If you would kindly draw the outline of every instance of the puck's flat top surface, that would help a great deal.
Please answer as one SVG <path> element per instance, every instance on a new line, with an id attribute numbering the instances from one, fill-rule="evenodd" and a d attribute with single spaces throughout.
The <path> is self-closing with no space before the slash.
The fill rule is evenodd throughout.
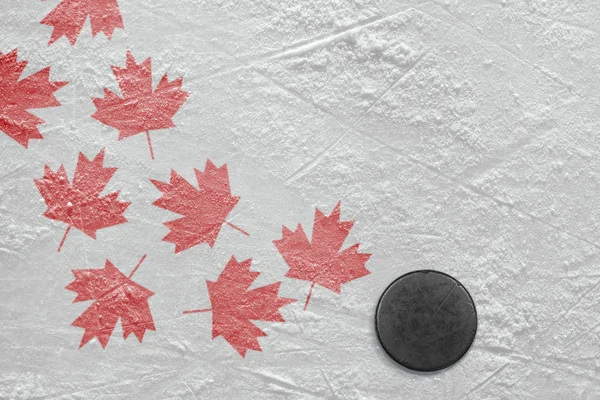
<path id="1" fill-rule="evenodd" d="M 436 371 L 447 367 L 458 361 L 469 349 L 475 337 L 477 326 L 477 316 L 474 302 L 465 288 L 455 279 L 444 273 L 429 270 L 413 271 L 402 276 L 393 282 L 384 292 L 378 304 L 376 316 L 376 328 L 379 339 L 386 352 L 396 361 L 407 368 L 420 371 Z"/>

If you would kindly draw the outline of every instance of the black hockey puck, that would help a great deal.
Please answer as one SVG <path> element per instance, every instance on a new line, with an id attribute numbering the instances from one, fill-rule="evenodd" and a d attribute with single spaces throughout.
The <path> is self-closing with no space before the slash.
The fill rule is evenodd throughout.
<path id="1" fill-rule="evenodd" d="M 475 305 L 468 291 L 454 278 L 441 272 L 430 270 L 419 270 L 404 275 L 394 281 L 382 294 L 376 311 L 376 330 L 381 344 L 390 357 L 406 368 L 419 371 L 436 371 L 447 367 L 455 363 L 465 355 L 474 340 L 477 329 L 477 315 Z"/>

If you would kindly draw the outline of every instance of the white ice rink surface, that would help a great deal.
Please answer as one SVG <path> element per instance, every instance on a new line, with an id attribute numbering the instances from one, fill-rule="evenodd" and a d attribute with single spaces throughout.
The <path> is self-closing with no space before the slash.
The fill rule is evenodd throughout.
<path id="1" fill-rule="evenodd" d="M 4 0 L 0 3 L 0 52 L 19 51 L 19 60 L 29 60 L 24 77 L 51 65 L 51 79 L 70 83 L 55 94 L 62 106 L 35 110 L 44 140 L 32 140 L 27 150 L 0 131 L 0 399 L 412 399 L 600 399 L 600 2 L 594 0 L 441 0 L 437 1 L 317 0 L 118 0 L 126 29 L 116 29 L 110 41 L 101 33 L 93 38 L 88 20 L 73 47 L 64 37 L 47 46 L 53 28 L 39 23 L 60 1 Z M 436 269 L 453 275 L 468 288 L 478 308 L 479 326 L 474 346 L 457 365 L 435 374 L 409 372 L 389 359 L 377 341 L 373 322 L 376 303 L 383 290 L 395 277 L 416 269 Z M 256 322 L 269 335 L 260 339 L 262 352 L 249 351 L 244 359 L 221 337 L 211 340 L 211 313 L 183 315 L 182 311 L 209 305 L 205 280 L 216 280 L 230 256 L 253 259 L 253 269 L 261 272 L 255 287 L 282 280 L 280 295 L 300 300 L 281 309 L 286 323 Z M 232 192 L 241 198 L 229 219 L 250 233 L 249 238 L 225 226 L 212 249 L 206 243 L 174 255 L 174 245 L 160 240 L 169 232 L 163 223 L 178 216 L 150 204 L 161 195 L 148 179 L 168 180 L 171 168 L 193 182 L 193 168 L 203 169 L 207 159 L 228 166 Z M 293 229 L 299 222 L 310 232 L 316 206 L 328 215 L 340 200 L 343 219 L 356 221 L 345 246 L 360 243 L 362 251 L 374 254 L 366 265 L 372 274 L 343 285 L 341 295 L 317 286 L 306 311 L 302 307 L 311 283 L 284 277 L 288 267 L 271 241 L 281 238 L 282 224 Z M 72 269 L 102 268 L 106 259 L 128 272 L 144 253 L 148 256 L 134 280 L 155 293 L 149 300 L 157 331 L 147 331 L 141 344 L 133 335 L 124 341 L 119 323 L 105 350 L 96 339 L 78 350 L 83 329 L 70 325 L 91 303 L 72 303 L 76 294 L 64 289 L 73 279 Z M 56 251 L 66 224 L 43 217 L 46 207 L 33 181 L 42 177 L 45 164 L 56 171 L 62 163 L 71 179 L 80 151 L 91 158 L 106 147 L 106 166 L 119 168 L 103 193 L 120 190 L 120 198 L 131 203 L 125 214 L 127 223 L 99 230 L 96 240 L 72 229 L 61 252 Z M 110 66 L 124 66 L 127 48 L 139 62 L 151 56 L 155 87 L 166 71 L 171 79 L 183 76 L 183 89 L 192 95 L 172 119 L 177 127 L 151 132 L 156 160 L 150 159 L 144 134 L 117 141 L 118 131 L 91 118 L 96 109 L 90 98 L 103 96 L 104 87 L 120 93 Z"/>

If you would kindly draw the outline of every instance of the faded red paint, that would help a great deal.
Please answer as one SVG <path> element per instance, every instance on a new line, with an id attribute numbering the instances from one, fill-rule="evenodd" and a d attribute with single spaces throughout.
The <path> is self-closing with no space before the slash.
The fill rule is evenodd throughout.
<path id="1" fill-rule="evenodd" d="M 209 160 L 207 160 L 204 172 L 194 169 L 199 189 L 188 182 L 172 169 L 169 183 L 152 180 L 151 181 L 162 193 L 161 197 L 152 204 L 156 206 L 183 215 L 182 218 L 164 223 L 171 230 L 162 240 L 176 244 L 175 253 L 185 250 L 202 243 L 206 243 L 212 248 L 223 224 L 227 224 L 247 235 L 245 231 L 225 221 L 229 214 L 241 198 L 231 194 L 228 172 L 226 164 L 218 168 Z"/>
<path id="2" fill-rule="evenodd" d="M 15 49 L 7 54 L 0 53 L 0 130 L 26 148 L 30 139 L 44 139 L 37 127 L 46 121 L 26 111 L 31 109 L 61 106 L 53 93 L 68 83 L 66 82 L 50 82 L 50 66 L 19 81 L 19 79 L 27 64 L 27 60 L 19 62 L 17 56 L 19 50 Z"/>
<path id="3" fill-rule="evenodd" d="M 34 181 L 47 206 L 44 216 L 68 224 L 68 228 L 58 249 L 59 252 L 71 227 L 75 228 L 95 239 L 97 230 L 128 222 L 123 215 L 130 203 L 117 200 L 120 192 L 114 192 L 102 197 L 99 196 L 118 168 L 103 168 L 104 156 L 104 148 L 92 161 L 88 159 L 80 152 L 72 184 L 69 182 L 64 165 L 55 173 L 46 165 L 43 178 Z"/>
<path id="4" fill-rule="evenodd" d="M 212 308 L 186 311 L 183 314 L 212 311 L 212 339 L 221 336 L 244 358 L 248 350 L 262 351 L 257 338 L 267 335 L 250 321 L 286 322 L 278 309 L 297 300 L 279 297 L 278 293 L 281 281 L 251 290 L 247 290 L 261 273 L 250 271 L 251 259 L 239 262 L 233 255 L 221 273 L 216 282 L 206 281 Z"/>
<path id="5" fill-rule="evenodd" d="M 54 27 L 49 43 L 50 45 L 63 36 L 67 38 L 72 46 L 74 45 L 81 31 L 84 24 L 88 17 L 90 18 L 92 33 L 94 37 L 100 32 L 104 33 L 110 40 L 113 33 L 116 28 L 124 28 L 123 22 L 118 5 L 117 0 L 62 0 L 40 23 Z"/>
<path id="6" fill-rule="evenodd" d="M 284 276 L 296 279 L 306 280 L 312 283 L 305 304 L 306 309 L 313 289 L 316 284 L 341 294 L 341 285 L 371 273 L 364 267 L 372 254 L 358 253 L 359 243 L 339 252 L 355 221 L 340 221 L 341 206 L 339 202 L 330 215 L 326 216 L 317 208 L 315 215 L 311 242 L 310 243 L 300 223 L 294 232 L 283 226 L 282 238 L 273 242 L 290 268 Z"/>
<path id="7" fill-rule="evenodd" d="M 84 311 L 71 325 L 84 328 L 85 331 L 80 344 L 80 348 L 95 337 L 97 338 L 103 348 L 105 348 L 120 317 L 125 340 L 132 332 L 141 343 L 146 330 L 155 331 L 155 327 L 147 299 L 155 294 L 130 279 L 146 257 L 145 254 L 130 275 L 126 276 L 107 260 L 103 269 L 92 269 L 72 270 L 76 279 L 65 288 L 78 294 L 73 302 L 80 302 L 94 300 L 93 304 Z"/>
<path id="8" fill-rule="evenodd" d="M 119 140 L 144 132 L 147 136 L 151 157 L 154 157 L 149 131 L 154 130 L 175 127 L 172 118 L 189 97 L 189 93 L 182 90 L 183 77 L 169 82 L 166 73 L 162 78 L 154 91 L 152 87 L 152 74 L 151 59 L 149 58 L 137 65 L 130 51 L 127 51 L 126 67 L 121 68 L 113 66 L 112 69 L 122 93 L 123 99 L 108 89 L 104 89 L 104 98 L 93 98 L 97 110 L 91 117 L 119 131 Z"/>

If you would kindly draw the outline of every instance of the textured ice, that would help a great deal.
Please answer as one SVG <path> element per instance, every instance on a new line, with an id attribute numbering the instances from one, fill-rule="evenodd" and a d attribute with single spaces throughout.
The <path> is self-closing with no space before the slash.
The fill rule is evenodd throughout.
<path id="1" fill-rule="evenodd" d="M 93 38 L 87 21 L 74 47 L 64 38 L 47 47 L 52 28 L 39 23 L 59 1 L 3 0 L 0 4 L 0 52 L 19 48 L 19 58 L 29 60 L 24 76 L 51 65 L 53 80 L 71 82 L 56 94 L 63 106 L 34 111 L 47 122 L 39 127 L 45 140 L 32 140 L 27 150 L 0 132 L 0 399 L 326 398 L 353 399 L 600 399 L 600 39 L 600 2 L 585 0 L 405 0 L 241 0 L 118 0 L 125 26 L 108 41 L 102 33 Z M 261 339 L 262 352 L 249 351 L 243 359 L 221 338 L 211 340 L 211 314 L 182 315 L 182 311 L 209 302 L 204 280 L 215 280 L 232 253 L 240 260 L 252 257 L 258 287 L 282 279 L 281 296 L 304 299 L 310 283 L 283 278 L 288 268 L 271 241 L 280 238 L 282 225 L 311 227 L 315 206 L 328 213 L 341 200 L 343 218 L 357 220 L 347 244 L 361 242 L 361 250 L 374 254 L 366 266 L 372 274 L 342 286 L 342 295 L 317 287 L 305 312 L 301 301 L 281 309 L 286 323 L 256 323 L 269 335 Z M 374 330 L 374 312 L 379 295 L 395 277 L 420 268 L 437 269 L 455 276 L 468 288 L 477 305 L 480 327 L 473 347 L 461 362 L 436 374 L 412 373 L 397 366 L 380 348 Z M 194 167 L 202 169 L 208 157 L 218 165 L 227 163 L 234 193 L 242 197 L 230 220 L 252 234 L 248 237 L 224 227 L 213 249 L 201 245 L 175 255 L 172 244 L 160 241 L 173 214 L 150 205 L 160 195 L 148 179 L 167 180 L 172 168 L 191 181 Z M 72 302 L 74 295 L 63 288 L 73 279 L 72 269 L 101 268 L 108 257 L 115 265 L 133 267 L 143 254 L 149 254 L 135 279 L 156 294 L 149 300 L 157 332 L 147 332 L 141 345 L 133 336 L 124 342 L 119 324 L 105 350 L 95 340 L 78 350 L 82 330 L 70 324 L 89 304 Z M 61 253 L 55 252 L 66 226 L 41 216 L 46 208 L 32 180 L 42 177 L 44 165 L 73 172 L 80 150 L 90 158 L 106 147 L 106 164 L 119 168 L 104 193 L 121 190 L 120 197 L 132 203 L 124 215 L 130 222 L 99 231 L 96 240 L 72 230 Z M 118 132 L 94 119 L 92 97 L 101 97 L 105 87 L 119 93 L 110 66 L 124 66 L 127 48 L 139 61 L 152 56 L 155 86 L 166 71 L 172 79 L 183 75 L 183 89 L 192 94 L 174 118 L 175 128 L 152 132 L 156 160 L 151 161 L 143 134 L 117 142 Z"/>

